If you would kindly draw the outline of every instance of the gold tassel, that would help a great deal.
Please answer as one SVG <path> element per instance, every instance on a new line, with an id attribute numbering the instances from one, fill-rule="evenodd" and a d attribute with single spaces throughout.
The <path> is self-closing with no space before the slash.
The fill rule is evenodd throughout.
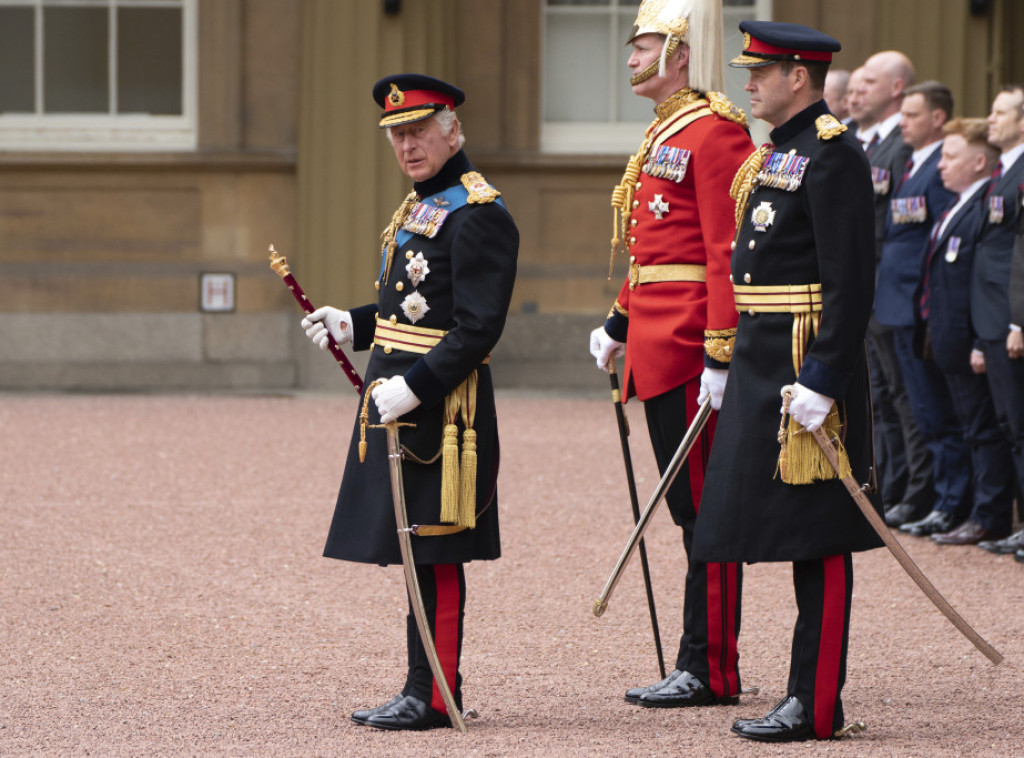
<path id="1" fill-rule="evenodd" d="M 359 460 L 362 464 L 365 460 L 367 450 L 366 431 L 369 421 L 369 414 L 368 407 L 372 390 L 384 380 L 378 379 L 365 388 L 362 407 L 359 416 L 360 438 L 358 446 Z"/>
<path id="2" fill-rule="evenodd" d="M 476 527 L 476 479 L 477 467 L 476 432 L 472 429 L 465 429 L 463 437 L 460 472 L 459 519 L 457 523 L 472 529 Z"/>
<path id="3" fill-rule="evenodd" d="M 440 519 L 442 523 L 454 524 L 458 522 L 459 494 L 459 483 L 460 477 L 458 453 L 458 427 L 453 423 L 445 425 L 442 447 L 442 475 L 441 510 Z"/>
<path id="4" fill-rule="evenodd" d="M 838 478 L 837 474 L 812 434 L 790 416 L 784 418 L 778 435 L 781 447 L 776 473 L 787 484 L 799 485 Z M 851 476 L 852 472 L 847 453 L 840 440 L 842 425 L 837 406 L 834 404 L 823 425 L 823 429 L 828 437 L 833 440 L 837 448 L 840 465 L 839 477 Z"/>

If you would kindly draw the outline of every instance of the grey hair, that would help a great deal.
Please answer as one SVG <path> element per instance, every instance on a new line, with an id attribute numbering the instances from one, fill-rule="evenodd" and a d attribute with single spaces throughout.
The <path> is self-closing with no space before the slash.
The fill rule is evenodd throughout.
<path id="1" fill-rule="evenodd" d="M 435 113 L 432 117 L 436 119 L 444 136 L 448 136 L 457 122 L 456 113 L 447 106 Z M 465 143 L 465 136 L 461 127 L 461 121 L 459 124 L 458 147 L 461 149 Z M 392 127 L 388 127 L 385 131 L 389 143 L 393 142 L 391 131 Z"/>

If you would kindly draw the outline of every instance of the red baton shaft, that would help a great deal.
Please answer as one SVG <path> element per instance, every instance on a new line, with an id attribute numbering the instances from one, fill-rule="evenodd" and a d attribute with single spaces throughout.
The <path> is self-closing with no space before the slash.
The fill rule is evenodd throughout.
<path id="1" fill-rule="evenodd" d="M 272 243 L 268 249 L 271 268 L 279 275 L 290 290 L 302 309 L 307 314 L 312 313 L 315 309 L 310 301 L 291 273 L 286 258 L 275 250 Z M 332 335 L 328 331 L 328 348 L 358 393 L 362 395 L 363 383 L 362 379 Z"/>

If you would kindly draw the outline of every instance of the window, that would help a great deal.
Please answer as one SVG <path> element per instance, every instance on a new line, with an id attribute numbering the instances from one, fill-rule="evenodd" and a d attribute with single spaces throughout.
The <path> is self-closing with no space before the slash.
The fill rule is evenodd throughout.
<path id="1" fill-rule="evenodd" d="M 197 0 L 0 0 L 0 150 L 139 150 L 194 149 L 196 145 L 196 118 Z"/>
<path id="2" fill-rule="evenodd" d="M 544 0 L 541 150 L 550 153 L 628 153 L 635 149 L 644 129 L 653 118 L 653 103 L 632 94 L 626 65 L 631 49 L 625 43 L 637 15 L 640 0 Z M 768 19 L 771 15 L 771 0 L 723 0 L 726 60 L 733 58 L 743 46 L 737 23 L 744 19 Z M 729 97 L 746 110 L 749 100 L 743 90 L 746 81 L 746 72 L 727 68 L 727 90 Z"/>

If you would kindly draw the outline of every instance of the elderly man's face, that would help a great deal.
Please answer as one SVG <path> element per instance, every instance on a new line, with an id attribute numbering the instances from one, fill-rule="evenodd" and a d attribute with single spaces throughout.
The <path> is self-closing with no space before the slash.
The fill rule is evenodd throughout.
<path id="1" fill-rule="evenodd" d="M 459 130 L 457 120 L 448 135 L 444 134 L 435 116 L 413 123 L 390 127 L 391 143 L 402 172 L 414 181 L 420 182 L 431 178 L 437 174 L 450 157 L 458 151 L 458 140 Z"/>

